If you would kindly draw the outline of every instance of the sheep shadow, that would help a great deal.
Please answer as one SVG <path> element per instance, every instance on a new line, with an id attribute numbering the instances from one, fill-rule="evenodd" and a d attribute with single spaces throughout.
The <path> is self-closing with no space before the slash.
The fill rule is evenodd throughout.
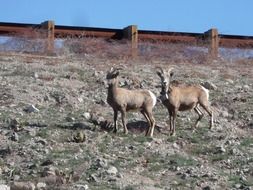
<path id="1" fill-rule="evenodd" d="M 134 121 L 132 122 L 128 122 L 127 124 L 127 128 L 130 133 L 139 134 L 146 133 L 147 130 L 149 126 L 147 122 L 145 121 Z M 108 132 L 112 132 L 113 130 L 113 123 L 106 120 L 102 122 L 101 121 L 100 126 L 101 130 L 104 130 Z M 162 133 L 162 129 L 161 127 L 156 125 L 155 127 L 155 131 Z M 121 123 L 119 121 L 118 125 L 119 131 L 122 131 L 123 129 L 123 127 Z"/>
<path id="2" fill-rule="evenodd" d="M 148 122 L 144 121 L 135 121 L 133 122 L 128 122 L 127 125 L 128 130 L 132 133 L 138 134 L 145 133 L 147 132 L 145 131 L 147 131 L 149 127 Z M 155 127 L 155 131 L 159 132 L 160 134 L 161 132 L 161 127 L 160 127 L 156 125 Z"/>
<path id="3" fill-rule="evenodd" d="M 64 124 L 60 124 L 54 125 L 58 128 L 72 130 L 92 130 L 92 127 L 86 123 L 84 122 L 77 122 L 75 123 L 70 123 L 72 124 L 68 123 Z"/>

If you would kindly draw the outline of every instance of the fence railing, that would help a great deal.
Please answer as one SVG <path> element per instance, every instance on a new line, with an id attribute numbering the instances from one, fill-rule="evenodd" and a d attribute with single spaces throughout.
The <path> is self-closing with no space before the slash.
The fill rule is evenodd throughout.
<path id="1" fill-rule="evenodd" d="M 210 57 L 215 58 L 218 56 L 218 51 L 219 47 L 236 48 L 253 48 L 253 36 L 249 36 L 229 35 L 219 34 L 217 29 L 213 28 L 203 33 L 192 33 L 176 32 L 154 31 L 138 30 L 137 25 L 131 25 L 125 28 L 121 29 L 94 28 L 92 27 L 81 27 L 67 26 L 55 25 L 54 21 L 46 21 L 39 24 L 30 24 L 12 23 L 0 22 L 0 36 L 20 36 L 29 34 L 38 29 L 42 32 L 42 37 L 46 39 L 46 52 L 50 53 L 54 52 L 54 42 L 55 38 L 80 37 L 91 37 L 111 39 L 120 40 L 124 39 L 128 40 L 131 44 L 131 48 L 132 56 L 138 56 L 138 42 L 141 41 L 152 41 L 150 42 L 161 41 L 171 43 L 187 43 L 188 45 L 199 46 L 207 46 Z"/>

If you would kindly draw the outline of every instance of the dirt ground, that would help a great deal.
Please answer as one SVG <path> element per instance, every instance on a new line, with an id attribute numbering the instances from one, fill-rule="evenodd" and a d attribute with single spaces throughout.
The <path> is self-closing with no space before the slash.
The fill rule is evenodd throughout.
<path id="1" fill-rule="evenodd" d="M 249 59 L 229 61 L 221 59 L 206 64 L 196 64 L 185 62 L 177 63 L 160 60 L 151 61 L 131 60 L 124 61 L 113 59 L 101 59 L 92 57 L 64 56 L 51 57 L 22 54 L 7 54 L 1 53 L 0 58 L 0 184 L 25 186 L 33 185 L 40 189 L 121 189 L 130 190 L 135 189 L 142 190 L 153 189 L 253 189 L 253 60 Z M 113 134 L 112 130 L 113 112 L 111 107 L 107 104 L 106 73 L 113 66 L 122 68 L 119 77 L 119 84 L 122 88 L 135 89 L 141 88 L 151 90 L 157 97 L 160 92 L 160 80 L 155 71 L 157 65 L 165 69 L 171 66 L 175 66 L 175 75 L 174 80 L 189 84 L 201 84 L 209 88 L 211 105 L 214 111 L 215 125 L 212 130 L 208 130 L 209 120 L 207 113 L 196 131 L 190 130 L 198 116 L 193 111 L 179 112 L 176 122 L 176 136 L 169 136 L 168 125 L 168 112 L 159 101 L 153 111 L 156 121 L 156 129 L 152 138 L 144 136 L 147 124 L 142 114 L 133 112 L 127 114 L 129 134 L 125 135 L 119 118 L 119 133 Z"/>

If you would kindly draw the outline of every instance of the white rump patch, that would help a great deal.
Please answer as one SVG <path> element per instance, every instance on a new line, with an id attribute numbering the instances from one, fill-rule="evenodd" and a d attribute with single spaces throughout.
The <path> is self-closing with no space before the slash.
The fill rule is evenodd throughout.
<path id="1" fill-rule="evenodd" d="M 152 94 L 152 92 L 148 90 L 148 91 L 150 95 L 153 100 L 153 108 L 156 104 L 156 100 L 157 102 L 156 96 L 155 96 L 153 92 Z"/>
<path id="2" fill-rule="evenodd" d="M 209 90 L 202 86 L 200 87 L 205 91 L 207 95 L 207 99 L 209 99 Z"/>

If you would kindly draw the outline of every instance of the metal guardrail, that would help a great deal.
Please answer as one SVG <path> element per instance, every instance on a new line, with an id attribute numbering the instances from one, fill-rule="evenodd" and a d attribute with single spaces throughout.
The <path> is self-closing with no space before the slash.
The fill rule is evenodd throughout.
<path id="1" fill-rule="evenodd" d="M 15 36 L 30 35 L 28 34 L 35 30 L 40 30 L 44 31 L 44 37 L 48 39 L 48 52 L 53 51 L 54 47 L 54 38 L 81 37 L 92 37 L 112 39 L 120 40 L 125 39 L 131 40 L 133 51 L 138 47 L 138 41 L 160 41 L 174 43 L 186 43 L 192 45 L 200 45 L 206 44 L 209 48 L 209 52 L 212 56 L 217 57 L 218 55 L 218 47 L 237 48 L 253 48 L 253 36 L 226 35 L 222 34 L 218 34 L 217 29 L 210 29 L 209 31 L 202 33 L 193 33 L 175 32 L 157 31 L 137 30 L 137 26 L 134 25 L 121 29 L 96 28 L 92 27 L 83 27 L 69 26 L 55 25 L 53 21 L 47 21 L 40 24 L 11 23 L 4 22 L 0 22 L 0 36 Z"/>

